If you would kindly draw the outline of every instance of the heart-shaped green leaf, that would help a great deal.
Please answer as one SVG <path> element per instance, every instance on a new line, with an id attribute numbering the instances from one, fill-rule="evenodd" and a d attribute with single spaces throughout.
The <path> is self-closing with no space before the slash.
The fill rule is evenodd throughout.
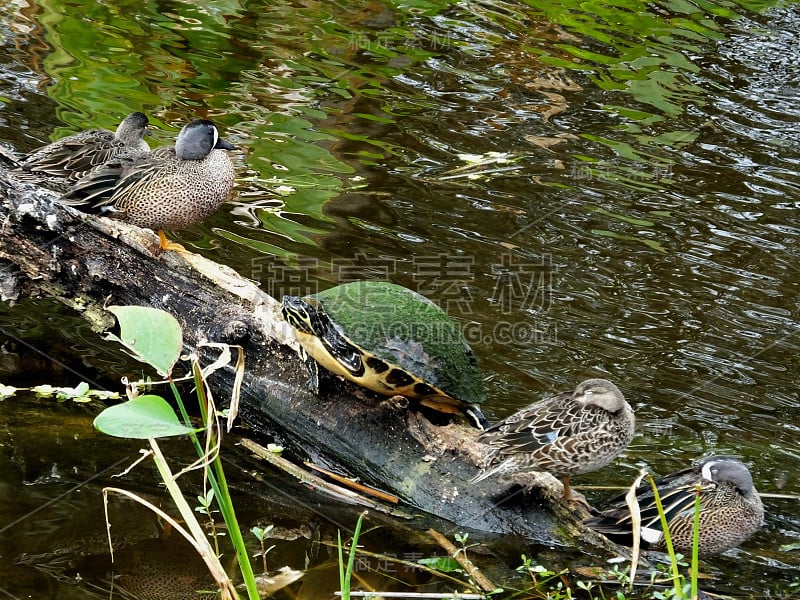
<path id="1" fill-rule="evenodd" d="M 154 367 L 161 376 L 168 376 L 179 357 L 183 344 L 181 327 L 177 320 L 167 312 L 149 307 L 135 306 L 112 306 L 107 309 L 115 315 L 120 325 L 120 337 L 108 333 L 106 338 L 119 342 L 139 360 Z"/>
<path id="2" fill-rule="evenodd" d="M 185 426 L 178 419 L 173 408 L 161 396 L 151 395 L 143 395 L 129 401 L 106 408 L 94 419 L 94 427 L 98 430 L 111 436 L 132 439 L 160 438 L 187 434 L 200 429 L 193 429 Z"/>

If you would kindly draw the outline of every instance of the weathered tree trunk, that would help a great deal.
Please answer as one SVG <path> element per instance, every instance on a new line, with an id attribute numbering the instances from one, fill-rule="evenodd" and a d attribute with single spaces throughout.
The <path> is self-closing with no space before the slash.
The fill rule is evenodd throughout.
<path id="1" fill-rule="evenodd" d="M 503 486 L 490 479 L 475 487 L 467 482 L 477 471 L 474 447 L 475 430 L 461 425 L 435 426 L 422 414 L 395 401 L 378 399 L 347 384 L 331 386 L 338 390 L 316 396 L 307 390 L 305 369 L 296 354 L 292 332 L 279 317 L 275 300 L 229 269 L 195 255 L 160 254 L 153 233 L 105 219 L 87 217 L 59 204 L 55 194 L 31 185 L 14 183 L 0 170 L 0 216 L 3 226 L 0 244 L 0 293 L 4 300 L 47 294 L 80 311 L 90 320 L 111 324 L 109 314 L 102 310 L 103 303 L 143 305 L 164 309 L 176 317 L 183 327 L 185 345 L 192 351 L 204 340 L 240 344 L 245 348 L 246 372 L 240 410 L 243 420 L 269 442 L 273 434 L 289 449 L 285 456 L 302 461 L 302 454 L 338 466 L 370 484 L 399 496 L 404 504 L 456 523 L 460 528 L 521 535 L 533 541 L 549 543 L 574 543 L 576 536 L 598 540 L 580 525 L 581 516 L 559 502 L 560 484 L 545 474 L 525 502 L 507 502 L 498 508 L 496 494 Z M 222 370 L 211 379 L 220 399 L 233 385 L 233 370 Z"/>

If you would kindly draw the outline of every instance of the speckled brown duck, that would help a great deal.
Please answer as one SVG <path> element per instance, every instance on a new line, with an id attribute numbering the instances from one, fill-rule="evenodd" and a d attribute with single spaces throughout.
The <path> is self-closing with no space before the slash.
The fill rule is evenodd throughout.
<path id="1" fill-rule="evenodd" d="M 104 129 L 90 129 L 61 139 L 28 153 L 18 162 L 19 166 L 14 175 L 21 180 L 32 181 L 61 192 L 66 191 L 75 183 L 98 167 L 121 156 L 133 156 L 148 153 L 150 149 L 144 137 L 149 134 L 147 116 L 140 112 L 133 112 L 122 121 L 115 132 Z"/>
<path id="2" fill-rule="evenodd" d="M 579 384 L 574 391 L 560 393 L 530 405 L 483 432 L 477 439 L 488 446 L 484 460 L 484 471 L 471 481 L 475 483 L 492 476 L 543 470 L 561 478 L 564 484 L 564 499 L 572 500 L 569 477 L 597 470 L 607 465 L 627 447 L 633 437 L 635 422 L 633 411 L 616 385 L 606 379 L 589 379 Z"/>
<path id="3" fill-rule="evenodd" d="M 184 126 L 177 138 L 175 146 L 157 149 L 148 155 L 122 158 L 108 163 L 81 180 L 62 198 L 64 202 L 124 220 L 135 225 L 158 231 L 162 249 L 183 250 L 181 246 L 167 240 L 163 231 L 184 228 L 203 221 L 217 210 L 227 199 L 232 189 L 235 175 L 233 164 L 225 150 L 231 150 L 235 147 L 221 138 L 215 125 L 209 120 L 197 119 Z"/>
<path id="4" fill-rule="evenodd" d="M 699 520 L 699 551 L 702 556 L 713 555 L 740 545 L 761 527 L 764 516 L 763 504 L 754 486 L 751 474 L 743 463 L 733 458 L 713 456 L 704 460 L 697 465 L 663 477 L 656 481 L 674 548 L 687 556 L 691 550 L 696 491 L 699 485 L 701 500 Z M 633 539 L 631 516 L 623 495 L 610 501 L 609 505 L 597 515 L 587 520 L 586 524 L 615 542 L 631 546 Z M 644 547 L 660 550 L 665 549 L 664 535 L 651 486 L 644 483 L 638 488 L 637 497 L 641 512 L 641 541 Z"/>

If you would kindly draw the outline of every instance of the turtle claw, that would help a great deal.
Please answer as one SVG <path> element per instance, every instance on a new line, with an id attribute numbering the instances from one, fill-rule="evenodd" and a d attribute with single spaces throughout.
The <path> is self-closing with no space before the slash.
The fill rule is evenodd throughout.
<path id="1" fill-rule="evenodd" d="M 408 397 L 401 395 L 395 395 L 390 397 L 385 401 L 387 405 L 391 406 L 397 410 L 405 410 L 409 408 L 410 404 Z"/>
<path id="2" fill-rule="evenodd" d="M 306 381 L 306 388 L 315 395 L 319 395 L 319 383 L 318 378 L 314 376 L 310 376 Z"/>

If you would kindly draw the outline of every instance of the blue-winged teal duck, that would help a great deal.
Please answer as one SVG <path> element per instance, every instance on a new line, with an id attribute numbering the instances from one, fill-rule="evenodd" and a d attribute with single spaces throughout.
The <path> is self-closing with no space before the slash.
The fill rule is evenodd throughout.
<path id="1" fill-rule="evenodd" d="M 572 499 L 569 483 L 570 476 L 591 472 L 606 466 L 626 448 L 633 437 L 635 422 L 633 411 L 616 385 L 604 379 L 591 379 L 581 382 L 574 391 L 560 393 L 526 407 L 482 433 L 478 439 L 489 447 L 484 459 L 484 471 L 473 479 L 473 484 L 491 476 L 533 471 L 545 471 L 562 478 L 564 485 L 564 499 Z"/>
<path id="2" fill-rule="evenodd" d="M 691 549 L 696 491 L 699 485 L 701 498 L 699 530 L 699 553 L 704 556 L 716 554 L 737 546 L 742 543 L 761 527 L 764 515 L 764 508 L 748 470 L 740 461 L 729 457 L 709 457 L 695 466 L 666 476 L 656 481 L 674 548 L 687 556 Z M 608 507 L 586 521 L 587 525 L 616 542 L 630 546 L 632 542 L 631 516 L 624 495 L 611 500 Z M 665 548 L 663 531 L 651 486 L 643 482 L 636 493 L 641 512 L 641 540 L 645 547 L 661 550 Z"/>
<path id="3" fill-rule="evenodd" d="M 69 136 L 30 152 L 19 161 L 19 168 L 16 173 L 19 179 L 29 180 L 62 192 L 67 191 L 69 187 L 96 168 L 120 156 L 135 155 L 149 152 L 150 148 L 144 138 L 148 133 L 148 119 L 142 112 L 133 112 L 122 121 L 115 132 L 103 129 L 92 129 Z"/>
<path id="4" fill-rule="evenodd" d="M 167 241 L 163 230 L 181 229 L 203 221 L 218 209 L 227 199 L 232 189 L 235 175 L 233 164 L 225 151 L 235 147 L 221 138 L 215 125 L 207 120 L 199 119 L 186 124 L 179 134 L 174 147 L 159 148 L 148 155 L 122 158 L 108 163 L 81 180 L 61 199 L 66 203 L 89 208 L 139 226 L 158 231 L 162 249 L 183 250 L 179 245 Z"/>

